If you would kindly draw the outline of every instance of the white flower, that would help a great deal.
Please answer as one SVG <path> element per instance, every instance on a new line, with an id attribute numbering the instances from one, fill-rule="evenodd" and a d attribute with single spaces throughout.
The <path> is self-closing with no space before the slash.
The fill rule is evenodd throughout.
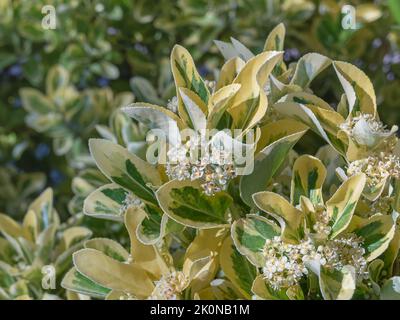
<path id="1" fill-rule="evenodd" d="M 333 268 L 337 270 L 341 270 L 345 265 L 350 265 L 354 267 L 357 275 L 364 278 L 368 276 L 367 266 L 367 262 L 364 257 L 365 253 L 365 250 L 362 246 L 363 241 L 361 237 L 358 237 L 354 234 L 350 233 L 329 241 L 323 246 L 322 253 L 326 260 L 325 266 L 328 268 Z"/>
<path id="2" fill-rule="evenodd" d="M 388 130 L 384 124 L 380 121 L 375 119 L 373 115 L 369 114 L 360 114 L 355 117 L 351 118 L 339 126 L 339 127 L 359 145 L 364 145 L 370 148 L 374 148 L 383 142 L 390 145 L 390 148 L 393 148 L 397 140 L 395 133 L 398 129 L 398 126 L 393 126 L 391 130 Z"/>
<path id="3" fill-rule="evenodd" d="M 176 179 L 180 181 L 188 179 L 195 180 L 202 179 L 202 187 L 206 195 L 212 195 L 226 188 L 230 180 L 236 176 L 236 172 L 233 163 L 231 153 L 220 149 L 212 149 L 214 145 L 210 145 L 211 152 L 204 146 L 204 142 L 200 139 L 192 136 L 191 139 L 183 145 L 173 146 L 167 153 L 168 161 L 166 167 L 166 172 L 170 179 Z"/>
<path id="4" fill-rule="evenodd" d="M 168 109 L 173 112 L 176 113 L 177 113 L 178 107 L 178 100 L 176 96 L 172 97 L 167 103 L 167 109 Z"/>
<path id="5" fill-rule="evenodd" d="M 123 215 L 129 208 L 136 207 L 142 207 L 143 205 L 143 203 L 140 198 L 136 197 L 135 195 L 131 193 L 127 193 L 127 194 L 119 210 L 120 215 Z"/>
<path id="6" fill-rule="evenodd" d="M 326 208 L 318 208 L 316 212 L 315 218 L 316 220 L 313 226 L 313 230 L 320 236 L 324 238 L 328 237 L 331 231 L 331 227 L 328 225 L 330 220 L 330 218 L 328 214 L 325 209 Z"/>
<path id="7" fill-rule="evenodd" d="M 316 247 L 311 239 L 302 240 L 299 244 L 290 244 L 283 242 L 280 237 L 275 237 L 267 240 L 262 251 L 265 258 L 265 264 L 262 270 L 264 278 L 267 282 L 274 290 L 278 290 L 296 285 L 304 276 L 308 275 L 307 262 L 314 261 L 327 268 L 340 270 L 346 265 L 350 265 L 354 267 L 358 276 L 364 278 L 368 275 L 367 268 L 367 262 L 364 256 L 366 251 L 362 246 L 363 239 L 351 233 L 339 237 L 333 240 L 328 240 Z"/>
<path id="8" fill-rule="evenodd" d="M 265 258 L 265 265 L 263 268 L 263 275 L 271 287 L 276 290 L 289 287 L 297 284 L 303 276 L 307 275 L 308 271 L 305 265 L 307 261 L 320 259 L 320 255 L 316 251 L 315 247 L 310 239 L 301 241 L 299 244 L 288 244 L 283 242 L 280 237 L 275 237 L 271 240 L 267 240 L 263 249 L 263 254 Z"/>
<path id="9" fill-rule="evenodd" d="M 180 299 L 180 294 L 185 290 L 189 283 L 189 279 L 183 272 L 179 271 L 175 271 L 165 276 L 155 283 L 155 287 L 151 295 L 148 299 L 151 300 L 175 300 Z"/>

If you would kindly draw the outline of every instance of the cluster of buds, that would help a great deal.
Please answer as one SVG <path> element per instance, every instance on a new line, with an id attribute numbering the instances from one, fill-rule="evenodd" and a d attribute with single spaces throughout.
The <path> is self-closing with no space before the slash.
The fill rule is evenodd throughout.
<path id="1" fill-rule="evenodd" d="M 203 191 L 208 195 L 212 195 L 220 191 L 225 189 L 230 180 L 236 176 L 236 172 L 232 157 L 232 153 L 225 150 L 213 148 L 212 150 L 199 139 L 193 138 L 184 144 L 180 144 L 169 149 L 167 156 L 166 172 L 170 179 L 175 179 L 180 181 L 189 179 L 193 181 L 201 178 Z"/>
<path id="2" fill-rule="evenodd" d="M 188 285 L 189 281 L 188 277 L 181 271 L 175 271 L 171 273 L 162 277 L 159 281 L 157 281 L 154 289 L 151 295 L 148 299 L 151 300 L 176 300 L 180 299 L 180 295 L 185 289 Z"/>
<path id="3" fill-rule="evenodd" d="M 330 218 L 327 212 L 323 206 L 321 206 L 321 207 L 317 209 L 315 216 L 315 222 L 313 225 L 313 229 L 317 235 L 319 237 L 323 238 L 327 238 L 329 235 L 331 231 L 331 227 L 329 225 Z"/>
<path id="4" fill-rule="evenodd" d="M 144 205 L 141 199 L 129 192 L 124 199 L 122 204 L 119 209 L 119 214 L 122 215 L 130 208 L 142 207 Z"/>
<path id="5" fill-rule="evenodd" d="M 176 96 L 173 97 L 169 100 L 168 100 L 166 108 L 174 113 L 177 113 L 178 111 L 178 100 Z"/>
<path id="6" fill-rule="evenodd" d="M 368 277 L 367 266 L 367 262 L 364 257 L 365 253 L 365 250 L 362 246 L 362 238 L 350 233 L 329 241 L 325 244 L 319 248 L 323 255 L 326 260 L 325 267 L 333 269 L 340 270 L 346 265 L 350 265 L 354 267 L 356 271 L 357 276 L 364 278 Z"/>
<path id="7" fill-rule="evenodd" d="M 282 288 L 286 288 L 297 284 L 303 276 L 308 275 L 308 270 L 305 264 L 307 261 L 316 260 L 322 263 L 324 262 L 321 254 L 317 252 L 311 240 L 305 240 L 297 244 L 288 244 L 282 241 L 281 237 L 274 237 L 273 239 L 267 240 L 263 249 L 263 253 L 266 262 L 263 268 L 263 274 L 264 278 L 274 290 L 278 290 Z"/>
<path id="8" fill-rule="evenodd" d="M 370 156 L 364 159 L 356 160 L 350 163 L 347 169 L 347 173 L 349 176 L 363 172 L 367 177 L 367 182 L 368 186 L 372 187 L 378 185 L 384 181 L 388 178 L 392 177 L 397 179 L 400 178 L 400 160 L 398 156 L 392 154 L 388 154 L 381 152 L 376 155 Z"/>

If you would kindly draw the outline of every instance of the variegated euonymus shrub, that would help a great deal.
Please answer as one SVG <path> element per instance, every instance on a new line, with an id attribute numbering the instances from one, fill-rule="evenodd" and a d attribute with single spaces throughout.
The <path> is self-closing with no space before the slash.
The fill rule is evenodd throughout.
<path id="1" fill-rule="evenodd" d="M 400 243 L 397 221 L 400 199 L 400 168 L 396 127 L 389 130 L 379 120 L 375 95 L 371 82 L 361 70 L 345 62 L 335 61 L 316 53 L 305 54 L 295 65 L 286 66 L 282 59 L 285 31 L 284 25 L 278 25 L 267 38 L 263 52 L 256 55 L 235 39 L 231 43 L 215 42 L 227 60 L 214 81 L 206 81 L 201 78 L 189 53 L 182 46 L 175 46 L 170 56 L 177 94 L 166 106 L 135 102 L 121 110 L 149 129 L 158 130 L 165 134 L 168 146 L 166 163 L 151 163 L 117 141 L 94 139 L 89 141 L 90 152 L 100 170 L 110 181 L 88 195 L 84 202 L 84 213 L 93 217 L 124 222 L 130 237 L 130 251 L 111 239 L 95 239 L 87 241 L 84 248 L 73 255 L 74 266 L 63 280 L 63 286 L 70 290 L 97 298 L 126 299 L 400 299 L 398 254 Z M 179 133 L 188 127 L 198 132 L 205 129 L 217 129 L 213 138 L 239 145 L 254 154 L 252 169 L 244 175 L 237 175 L 237 163 L 220 161 L 229 150 L 218 150 L 218 157 L 203 157 L 193 162 L 186 160 L 190 150 L 197 142 L 181 139 Z M 344 90 L 341 100 L 333 108 L 310 90 L 310 83 L 328 67 L 333 67 Z M 292 149 L 308 129 L 312 130 L 327 142 L 315 156 L 298 154 Z M 256 138 L 251 144 L 223 133 L 239 129 L 244 133 L 254 130 Z"/>
<path id="2" fill-rule="evenodd" d="M 53 193 L 52 189 L 47 189 L 30 205 L 21 224 L 4 214 L 0 214 L 0 299 L 55 299 L 66 298 L 66 292 L 59 285 L 64 275 L 69 269 L 72 263 L 71 256 L 73 252 L 81 248 L 84 241 L 88 239 L 92 233 L 89 229 L 80 226 L 68 227 L 61 223 L 57 213 L 53 207 Z M 75 297 L 76 293 L 70 292 L 67 296 L 71 298 Z"/>

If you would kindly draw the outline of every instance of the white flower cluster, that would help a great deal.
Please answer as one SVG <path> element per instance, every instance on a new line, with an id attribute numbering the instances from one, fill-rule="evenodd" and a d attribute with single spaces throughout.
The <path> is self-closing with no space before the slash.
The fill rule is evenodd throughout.
<path id="1" fill-rule="evenodd" d="M 263 268 L 263 275 L 266 280 L 271 286 L 275 290 L 292 286 L 298 283 L 303 276 L 308 274 L 308 270 L 305 265 L 305 262 L 313 260 L 320 260 L 324 258 L 317 252 L 311 240 L 305 240 L 298 244 L 288 244 L 282 241 L 281 237 L 275 237 L 271 240 L 267 240 L 263 250 L 263 254 L 265 258 L 266 262 Z"/>
<path id="2" fill-rule="evenodd" d="M 202 188 L 208 196 L 225 189 L 229 181 L 236 176 L 236 173 L 231 153 L 224 150 L 214 150 L 209 151 L 199 139 L 190 139 L 187 143 L 170 148 L 167 154 L 167 159 L 166 172 L 170 179 L 176 179 L 180 181 L 188 179 L 193 181 L 200 179 L 203 181 Z"/>
<path id="3" fill-rule="evenodd" d="M 158 281 L 157 281 L 154 289 L 151 295 L 148 299 L 151 300 L 178 300 L 180 297 L 180 295 L 183 291 L 188 286 L 189 280 L 187 276 L 183 272 L 179 271 L 176 271 L 164 276 Z"/>
<path id="4" fill-rule="evenodd" d="M 370 156 L 364 159 L 356 160 L 350 163 L 347 169 L 347 173 L 349 176 L 363 172 L 367 177 L 367 184 L 370 186 L 375 186 L 379 184 L 389 177 L 400 178 L 400 160 L 398 156 L 392 154 L 380 153 L 374 156 Z"/>
<path id="5" fill-rule="evenodd" d="M 358 114 L 357 116 L 350 118 L 345 122 L 340 125 L 340 127 L 348 136 L 358 144 L 365 146 L 373 150 L 387 153 L 391 153 L 397 144 L 398 139 L 395 134 L 398 129 L 398 126 L 393 126 L 390 130 L 380 121 L 370 114 Z"/>
<path id="6" fill-rule="evenodd" d="M 364 278 L 368 275 L 367 268 L 367 262 L 364 256 L 365 250 L 362 246 L 362 239 L 353 234 L 347 234 L 336 239 L 326 241 L 323 245 L 315 246 L 311 239 L 304 240 L 297 244 L 288 244 L 282 241 L 281 237 L 275 237 L 271 240 L 267 240 L 263 250 L 263 254 L 265 258 L 265 265 L 262 270 L 264 278 L 273 289 L 277 290 L 295 285 L 300 281 L 302 277 L 308 274 L 308 270 L 305 263 L 311 261 L 316 261 L 325 267 L 340 270 L 346 265 L 350 265 L 354 267 L 357 275 Z"/>
<path id="7" fill-rule="evenodd" d="M 315 216 L 316 220 L 313 226 L 313 230 L 320 236 L 324 238 L 328 237 L 331 231 L 331 227 L 328 225 L 330 220 L 330 218 L 324 207 L 317 209 Z"/>
<path id="8" fill-rule="evenodd" d="M 176 96 L 172 97 L 167 103 L 167 106 L 166 106 L 168 110 L 172 111 L 173 113 L 177 113 L 178 109 L 178 100 Z"/>
<path id="9" fill-rule="evenodd" d="M 123 201 L 123 202 L 119 209 L 119 214 L 122 215 L 130 208 L 135 207 L 142 207 L 143 205 L 143 203 L 140 198 L 136 197 L 134 194 L 130 193 L 128 193 Z"/>
<path id="10" fill-rule="evenodd" d="M 375 133 L 389 134 L 390 132 L 384 124 L 380 121 L 376 120 L 374 116 L 371 114 L 360 114 L 356 116 L 351 118 L 347 121 L 340 125 L 340 128 L 344 131 L 350 135 L 353 135 L 353 131 L 358 122 L 362 120 L 366 122 L 370 130 Z"/>
<path id="11" fill-rule="evenodd" d="M 357 276 L 364 278 L 368 277 L 367 266 L 367 262 L 364 257 L 365 253 L 365 249 L 361 246 L 363 241 L 361 237 L 356 236 L 355 234 L 350 233 L 329 241 L 322 247 L 321 246 L 321 251 L 326 260 L 325 267 L 340 270 L 346 265 L 350 265 L 354 267 L 356 271 Z"/>

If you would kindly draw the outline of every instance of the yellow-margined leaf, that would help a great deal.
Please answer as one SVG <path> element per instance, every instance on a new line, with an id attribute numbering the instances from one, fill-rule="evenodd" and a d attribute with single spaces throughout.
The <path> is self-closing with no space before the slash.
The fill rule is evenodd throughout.
<path id="1" fill-rule="evenodd" d="M 269 214 L 279 222 L 282 230 L 282 240 L 291 243 L 297 243 L 304 237 L 304 226 L 305 220 L 304 213 L 291 205 L 286 199 L 279 195 L 271 192 L 263 191 L 265 192 L 260 192 L 253 195 L 253 199 L 257 207 L 261 210 Z"/>
<path id="2" fill-rule="evenodd" d="M 331 198 L 326 202 L 327 213 L 330 218 L 329 224 L 331 227 L 330 239 L 334 238 L 347 228 L 352 218 L 358 201 L 364 188 L 366 181 L 366 177 L 363 173 L 353 176 L 343 183 Z"/>
<path id="3" fill-rule="evenodd" d="M 291 188 L 291 203 L 296 206 L 300 203 L 300 197 L 303 196 L 309 198 L 314 205 L 323 204 L 322 189 L 327 173 L 326 168 L 320 160 L 314 157 L 307 155 L 303 155 L 296 160 L 293 166 Z"/>
<path id="4" fill-rule="evenodd" d="M 231 233 L 233 241 L 238 251 L 248 259 L 251 263 L 257 267 L 263 267 L 265 264 L 265 259 L 262 253 L 266 240 L 271 239 L 276 236 L 280 236 L 281 232 L 280 228 L 273 222 L 264 217 L 250 214 L 247 217 L 234 221 L 231 228 Z"/>
<path id="5" fill-rule="evenodd" d="M 125 264 L 111 258 L 99 251 L 92 249 L 82 249 L 73 254 L 73 258 L 74 264 L 77 270 L 92 281 L 106 288 L 111 289 L 118 290 L 133 294 L 139 298 L 145 298 L 149 296 L 153 290 L 154 286 L 147 274 L 141 267 L 135 264 Z"/>
<path id="6" fill-rule="evenodd" d="M 218 90 L 233 83 L 234 80 L 242 69 L 244 67 L 245 63 L 243 60 L 238 57 L 235 57 L 230 59 L 222 66 L 216 86 L 216 90 Z"/>
<path id="7" fill-rule="evenodd" d="M 291 84 L 297 85 L 303 88 L 308 87 L 315 77 L 324 70 L 331 64 L 331 60 L 324 56 L 317 53 L 309 53 L 301 57 L 297 63 L 295 72 L 293 77 L 291 81 Z"/>
<path id="8" fill-rule="evenodd" d="M 206 195 L 201 188 L 201 184 L 198 180 L 192 181 L 181 181 L 173 180 L 163 185 L 156 193 L 159 205 L 162 209 L 169 217 L 186 226 L 202 229 L 222 227 L 228 224 L 228 209 L 232 202 L 232 198 L 225 192 L 219 192 L 211 196 Z"/>
<path id="9" fill-rule="evenodd" d="M 376 117 L 376 98 L 373 86 L 370 80 L 363 71 L 362 71 L 355 66 L 349 63 L 338 61 L 334 61 L 333 64 L 334 68 L 339 79 L 346 94 L 349 109 L 349 113 L 354 115 L 358 112 L 371 114 Z"/>
<path id="10" fill-rule="evenodd" d="M 133 154 L 129 153 L 125 148 L 107 140 L 99 139 L 89 139 L 89 149 L 98 166 L 102 173 L 115 183 L 130 191 L 142 200 L 155 204 L 156 202 L 153 190 L 148 185 L 157 186 L 161 185 L 161 178 L 156 168 Z"/>
<path id="11" fill-rule="evenodd" d="M 242 255 L 237 250 L 230 236 L 228 236 L 224 241 L 221 248 L 220 257 L 220 261 L 221 267 L 223 271 L 226 276 L 240 291 L 248 300 L 251 296 L 251 288 L 254 280 L 257 275 L 257 269 Z"/>
<path id="12" fill-rule="evenodd" d="M 208 104 L 208 100 L 210 95 L 209 91 L 203 80 L 200 76 L 196 68 L 193 60 L 190 54 L 186 49 L 179 45 L 175 45 L 171 53 L 171 67 L 175 82 L 175 86 L 177 90 L 178 104 L 178 112 L 180 116 L 186 123 L 190 123 L 188 114 L 184 107 L 183 101 L 178 88 L 186 88 L 196 93 L 204 103 L 206 105 Z"/>

